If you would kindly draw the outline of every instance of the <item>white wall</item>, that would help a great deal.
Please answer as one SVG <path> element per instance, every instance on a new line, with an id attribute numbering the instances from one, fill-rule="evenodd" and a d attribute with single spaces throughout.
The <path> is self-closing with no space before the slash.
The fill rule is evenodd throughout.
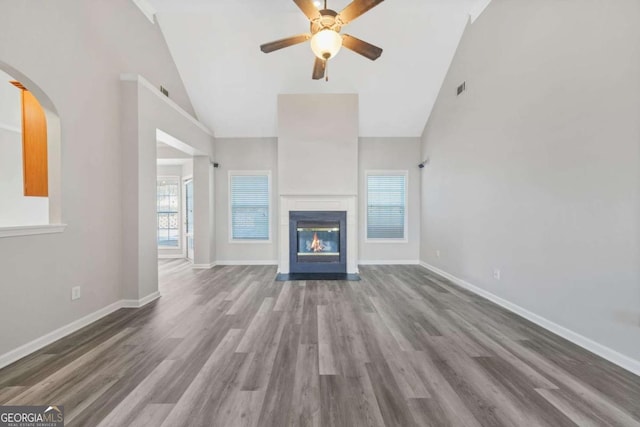
<path id="1" fill-rule="evenodd" d="M 278 234 L 277 223 L 278 201 L 277 138 L 232 138 L 230 139 L 216 139 L 215 144 L 216 161 L 220 165 L 215 170 L 216 182 L 215 197 L 216 215 L 216 250 L 218 263 L 226 263 L 238 261 L 245 262 L 277 262 Z M 229 182 L 228 175 L 230 170 L 270 170 L 272 183 L 271 203 L 272 205 L 271 230 L 272 241 L 268 243 L 229 243 Z"/>
<path id="2" fill-rule="evenodd" d="M 182 174 L 183 178 L 192 178 L 193 176 L 193 160 L 187 162 L 182 165 Z"/>
<path id="3" fill-rule="evenodd" d="M 214 266 L 216 257 L 215 216 L 214 206 L 215 204 L 215 178 L 213 165 L 210 156 L 195 156 L 193 160 L 193 176 L 194 232 L 194 267 L 208 269 Z"/>
<path id="4" fill-rule="evenodd" d="M 360 188 L 359 207 L 359 255 L 360 261 L 367 263 L 378 262 L 417 262 L 419 258 L 420 232 L 420 185 L 421 177 L 418 165 L 421 161 L 421 138 L 360 138 L 359 149 L 359 170 L 358 174 Z M 365 218 L 367 209 L 366 204 L 366 178 L 365 173 L 370 170 L 395 170 L 408 172 L 407 187 L 407 212 L 408 218 L 407 243 L 374 243 L 366 241 L 366 229 Z"/>
<path id="5" fill-rule="evenodd" d="M 158 144 L 156 153 L 158 159 L 173 159 L 171 160 L 180 159 L 191 159 L 192 155 L 184 152 L 172 147 L 165 144 Z"/>
<path id="6" fill-rule="evenodd" d="M 3 2 L 0 17 L 0 62 L 11 65 L 35 82 L 52 100 L 60 117 L 62 141 L 62 219 L 69 226 L 60 234 L 0 239 L 0 288 L 3 294 L 0 303 L 0 355 L 106 306 L 122 298 L 123 252 L 123 224 L 121 206 L 133 207 L 124 203 L 122 194 L 126 178 L 122 173 L 122 147 L 120 143 L 120 73 L 131 72 L 144 75 L 156 86 L 163 85 L 169 88 L 173 99 L 188 111 L 193 111 L 158 26 L 151 24 L 129 0 L 80 2 L 71 0 L 61 0 L 53 2 Z M 70 296 L 72 286 L 82 286 L 82 298 L 72 302 Z M 155 184 L 155 164 L 151 164 L 151 184 Z M 155 146 L 152 158 L 155 163 Z"/>
<path id="7" fill-rule="evenodd" d="M 358 96 L 350 94 L 278 95 L 278 155 L 280 195 L 356 195 L 358 190 L 357 166 L 358 158 Z"/>
<path id="8" fill-rule="evenodd" d="M 277 160 L 278 140 L 274 138 L 217 138 L 216 143 L 216 160 L 221 165 L 216 171 L 216 234 L 217 260 L 222 263 L 229 262 L 264 262 L 277 260 L 277 221 L 278 203 Z M 420 162 L 421 138 L 359 138 L 359 166 L 357 172 L 361 198 L 359 202 L 360 226 L 359 235 L 359 252 L 361 260 L 374 262 L 391 261 L 408 261 L 417 262 L 419 258 L 420 226 L 420 169 L 416 166 Z M 272 170 L 272 213 L 272 242 L 267 244 L 239 243 L 229 243 L 228 206 L 228 170 Z M 408 186 L 408 218 L 409 222 L 407 243 L 366 243 L 364 228 L 365 197 L 366 192 L 364 175 L 366 170 L 405 170 L 409 171 Z"/>
<path id="9" fill-rule="evenodd" d="M 183 167 L 180 165 L 157 165 L 157 177 L 181 177 L 183 173 Z"/>
<path id="10" fill-rule="evenodd" d="M 608 1 L 596 0 L 495 0 L 465 33 L 424 134 L 424 155 L 431 159 L 422 176 L 422 260 L 596 342 L 636 360 L 640 360 L 640 146 L 640 2 L 633 0 Z M 466 79 L 467 92 L 456 98 L 456 87 Z M 502 280 L 493 279 L 493 268 L 501 268 Z"/>
<path id="11" fill-rule="evenodd" d="M 185 151 L 206 159 L 203 165 L 208 165 L 213 152 L 213 137 L 202 125 L 165 97 L 143 78 L 126 76 L 120 87 L 120 121 L 122 150 L 121 163 L 123 207 L 123 219 L 121 231 L 123 236 L 122 251 L 122 283 L 123 295 L 128 299 L 137 300 L 158 295 L 158 275 L 157 260 L 158 254 L 155 218 L 157 214 L 156 190 L 157 170 L 157 143 L 159 136 L 169 139 Z M 213 197 L 209 171 L 202 167 L 197 174 L 195 164 L 198 157 L 194 157 L 194 262 L 202 266 L 208 266 L 212 263 L 213 225 L 211 207 Z"/>
<path id="12" fill-rule="evenodd" d="M 22 141 L 21 91 L 10 83 L 14 78 L 0 70 L 0 227 L 23 225 L 41 225 L 49 223 L 49 215 L 48 198 L 40 197 L 24 197 Z"/>
<path id="13" fill-rule="evenodd" d="M 15 78 L 0 69 L 0 126 L 5 127 L 9 127 L 13 129 L 21 130 L 22 121 L 21 108 L 21 95 L 20 90 L 9 82 L 16 80 Z"/>

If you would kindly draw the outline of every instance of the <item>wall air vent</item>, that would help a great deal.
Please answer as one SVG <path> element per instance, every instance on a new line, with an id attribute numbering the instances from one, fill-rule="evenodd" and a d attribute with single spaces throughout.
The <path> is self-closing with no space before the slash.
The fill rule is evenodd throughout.
<path id="1" fill-rule="evenodd" d="M 457 96 L 461 95 L 466 89 L 466 82 L 463 82 L 459 87 L 458 85 L 457 92 Z"/>
<path id="2" fill-rule="evenodd" d="M 162 86 L 160 86 L 160 90 L 162 94 L 163 93 L 166 97 L 169 97 L 169 93 L 167 89 Z"/>

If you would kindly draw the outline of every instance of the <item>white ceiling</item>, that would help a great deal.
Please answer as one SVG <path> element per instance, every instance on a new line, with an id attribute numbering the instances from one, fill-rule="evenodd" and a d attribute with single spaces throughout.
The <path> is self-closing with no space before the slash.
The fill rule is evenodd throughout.
<path id="1" fill-rule="evenodd" d="M 420 136 L 422 132 L 470 15 L 479 14 L 490 0 L 387 0 L 343 29 L 343 33 L 350 34 L 384 48 L 383 56 L 374 62 L 345 49 L 329 62 L 330 81 L 312 81 L 311 76 L 314 57 L 307 43 L 266 54 L 259 50 L 259 44 L 309 31 L 308 20 L 291 0 L 152 0 L 161 27 L 200 121 L 212 129 L 217 137 L 277 137 L 277 95 L 281 93 L 358 93 L 360 98 L 360 136 Z M 328 7 L 340 11 L 350 0 L 329 0 Z"/>

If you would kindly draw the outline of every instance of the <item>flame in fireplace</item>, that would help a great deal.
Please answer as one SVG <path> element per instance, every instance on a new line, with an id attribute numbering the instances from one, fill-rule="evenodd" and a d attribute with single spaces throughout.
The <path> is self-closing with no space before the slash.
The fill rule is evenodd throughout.
<path id="1" fill-rule="evenodd" d="M 313 239 L 310 247 L 313 252 L 320 252 L 324 250 L 324 245 L 323 245 L 321 240 L 318 239 L 317 233 L 314 233 Z"/>

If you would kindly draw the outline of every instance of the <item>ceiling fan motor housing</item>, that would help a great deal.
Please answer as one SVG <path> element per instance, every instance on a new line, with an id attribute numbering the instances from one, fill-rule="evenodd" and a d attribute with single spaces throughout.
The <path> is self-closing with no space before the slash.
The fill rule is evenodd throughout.
<path id="1" fill-rule="evenodd" d="M 310 24 L 311 28 L 311 33 L 314 34 L 324 29 L 330 29 L 337 32 L 340 32 L 342 24 L 336 11 L 329 9 L 324 9 L 319 11 L 321 17 L 312 20 Z"/>

